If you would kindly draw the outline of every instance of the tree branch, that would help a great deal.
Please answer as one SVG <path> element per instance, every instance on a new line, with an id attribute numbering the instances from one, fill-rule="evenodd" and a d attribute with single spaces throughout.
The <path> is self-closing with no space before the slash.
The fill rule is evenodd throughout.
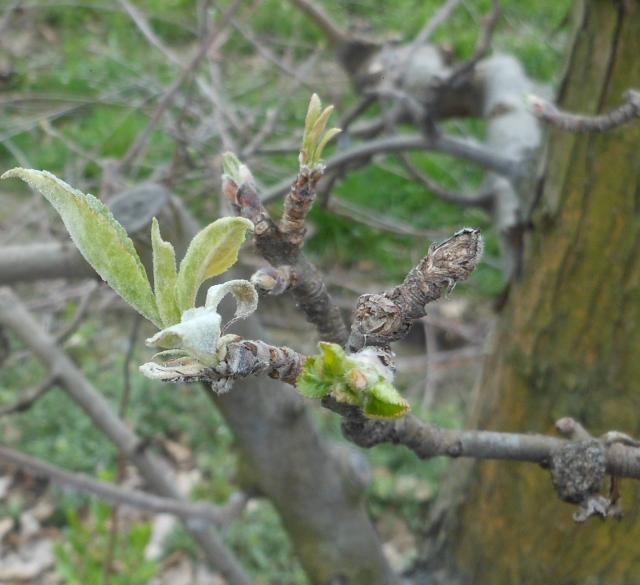
<path id="1" fill-rule="evenodd" d="M 306 359 L 305 356 L 287 347 L 281 346 L 273 346 L 259 340 L 239 340 L 227 343 L 224 354 L 214 366 L 193 372 L 188 369 L 169 365 L 165 366 L 151 362 L 140 366 L 146 376 L 169 382 L 185 383 L 202 382 L 227 384 L 236 379 L 263 374 L 294 386 Z"/>
<path id="2" fill-rule="evenodd" d="M 130 506 L 148 512 L 173 514 L 185 520 L 190 520 L 205 524 L 210 523 L 220 525 L 224 523 L 225 519 L 224 509 L 218 508 L 206 502 L 198 503 L 189 503 L 169 498 L 161 497 L 135 490 L 124 488 L 114 484 L 94 479 L 86 474 L 69 472 L 39 459 L 19 452 L 13 449 L 0 445 L 0 461 L 11 464 L 35 476 L 45 478 L 62 485 L 71 487 L 77 490 L 95 495 L 113 504 Z"/>
<path id="3" fill-rule="evenodd" d="M 477 207 L 490 210 L 492 206 L 494 198 L 494 193 L 490 190 L 481 188 L 477 193 L 471 194 L 466 194 L 450 191 L 432 179 L 419 169 L 411 160 L 408 154 L 400 152 L 399 157 L 403 165 L 413 179 L 421 184 L 438 197 L 444 201 L 466 207 Z"/>
<path id="4" fill-rule="evenodd" d="M 555 127 L 572 132 L 604 132 L 630 122 L 640 117 L 640 91 L 631 89 L 626 91 L 624 95 L 625 103 L 607 113 L 594 116 L 576 114 L 560 110 L 550 102 L 537 96 L 529 96 L 529 105 L 532 112 L 537 118 Z"/>
<path id="5" fill-rule="evenodd" d="M 394 421 L 383 421 L 366 418 L 356 407 L 339 403 L 330 397 L 323 399 L 326 407 L 343 416 L 343 432 L 348 439 L 366 449 L 385 442 L 403 445 L 423 459 L 441 456 L 454 458 L 463 457 L 479 459 L 506 460 L 536 463 L 548 466 L 555 451 L 570 442 L 583 439 L 566 439 L 535 434 L 525 434 L 484 431 L 447 429 L 420 420 L 414 416 L 409 415 Z M 607 449 L 606 456 L 606 472 L 615 476 L 640 479 L 640 460 L 638 448 L 619 443 L 607 444 L 603 441 Z"/>
<path id="6" fill-rule="evenodd" d="M 18 400 L 12 404 L 0 408 L 0 417 L 2 417 L 18 413 L 23 412 L 29 409 L 53 387 L 57 381 L 56 376 L 50 374 L 38 385 L 22 393 Z"/>
<path id="7" fill-rule="evenodd" d="M 387 349 L 391 343 L 405 337 L 412 323 L 426 314 L 425 305 L 436 300 L 452 289 L 458 281 L 466 279 L 480 261 L 483 249 L 482 237 L 477 229 L 465 228 L 443 242 L 432 245 L 427 255 L 410 271 L 402 284 L 384 293 L 361 295 L 356 306 L 348 346 L 350 351 L 354 352 L 371 345 Z"/>
<path id="8" fill-rule="evenodd" d="M 149 122 L 133 144 L 118 163 L 118 172 L 122 173 L 142 154 L 148 142 L 151 133 L 166 110 L 170 107 L 184 82 L 188 79 L 203 61 L 212 45 L 216 42 L 220 34 L 229 24 L 243 3 L 243 0 L 236 0 L 215 24 L 213 28 L 192 59 L 184 68 L 164 94 L 153 113 Z"/>
<path id="9" fill-rule="evenodd" d="M 493 37 L 498 21 L 500 14 L 500 6 L 498 0 L 492 0 L 492 8 L 489 14 L 485 19 L 484 24 L 473 55 L 469 60 L 461 63 L 455 67 L 448 78 L 442 84 L 455 88 L 460 86 L 464 83 L 464 79 L 473 71 L 478 63 L 487 56 L 490 51 Z"/>
<path id="10" fill-rule="evenodd" d="M 339 153 L 323 162 L 327 171 L 332 171 L 367 158 L 380 154 L 400 152 L 415 150 L 438 152 L 467 160 L 487 169 L 512 179 L 518 178 L 523 172 L 518 161 L 514 159 L 505 157 L 489 148 L 471 140 L 445 135 L 427 138 L 421 135 L 398 135 L 372 140 Z M 297 177 L 290 177 L 265 191 L 260 199 L 264 204 L 286 194 Z"/>
<path id="11" fill-rule="evenodd" d="M 249 178 L 240 185 L 225 175 L 223 191 L 231 203 L 236 213 L 251 220 L 254 224 L 254 240 L 259 253 L 276 269 L 285 266 L 290 267 L 290 290 L 298 305 L 308 320 L 316 326 L 322 340 L 345 344 L 347 337 L 347 331 L 339 309 L 333 302 L 319 271 L 306 257 L 300 249 L 300 244 L 295 237 L 292 243 L 289 233 L 283 232 L 271 219 L 258 194 L 253 179 Z"/>

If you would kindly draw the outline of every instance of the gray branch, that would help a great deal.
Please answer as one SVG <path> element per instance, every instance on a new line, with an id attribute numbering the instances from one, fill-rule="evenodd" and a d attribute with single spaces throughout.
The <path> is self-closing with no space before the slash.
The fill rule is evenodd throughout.
<path id="1" fill-rule="evenodd" d="M 259 196 L 253 180 L 247 180 L 239 186 L 230 178 L 225 176 L 223 190 L 237 214 L 249 219 L 255 224 L 254 240 L 259 253 L 275 268 L 286 266 L 290 271 L 290 290 L 299 307 L 309 321 L 316 326 L 322 340 L 345 344 L 347 337 L 347 331 L 339 308 L 333 301 L 319 271 L 306 257 L 300 249 L 302 243 L 295 239 L 291 242 L 290 233 L 298 234 L 304 230 L 304 226 L 298 228 L 293 232 L 285 232 L 272 221 Z M 300 216 L 303 223 L 308 209 Z M 296 176 L 294 183 L 299 182 Z"/>
<path id="2" fill-rule="evenodd" d="M 402 152 L 415 150 L 438 152 L 467 160 L 507 178 L 512 179 L 518 179 L 524 171 L 517 160 L 502 155 L 488 147 L 471 140 L 445 135 L 429 138 L 419 135 L 412 135 L 408 134 L 371 140 L 365 143 L 339 153 L 323 162 L 327 172 L 336 170 L 379 154 Z M 296 177 L 290 177 L 265 191 L 261 197 L 262 202 L 266 203 L 287 194 Z"/>
<path id="3" fill-rule="evenodd" d="M 48 479 L 58 484 L 95 495 L 113 504 L 128 506 L 152 513 L 166 513 L 173 514 L 185 520 L 190 520 L 205 524 L 212 523 L 218 525 L 222 524 L 226 521 L 224 510 L 207 503 L 189 503 L 170 498 L 161 497 L 135 490 L 124 488 L 108 482 L 97 480 L 85 474 L 69 472 L 39 459 L 19 452 L 15 450 L 4 446 L 0 446 L 0 461 L 14 465 L 32 475 Z"/>
<path id="4" fill-rule="evenodd" d="M 631 89 L 624 93 L 625 103 L 606 113 L 593 116 L 584 115 L 563 111 L 548 101 L 536 96 L 530 96 L 529 103 L 532 113 L 539 119 L 555 127 L 572 132 L 603 132 L 628 123 L 640 117 L 640 91 Z"/>

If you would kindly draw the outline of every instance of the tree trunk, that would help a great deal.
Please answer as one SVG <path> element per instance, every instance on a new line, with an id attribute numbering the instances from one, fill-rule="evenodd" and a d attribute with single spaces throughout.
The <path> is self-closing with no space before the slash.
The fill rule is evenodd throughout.
<path id="1" fill-rule="evenodd" d="M 472 424 L 496 430 L 552 433 L 555 419 L 572 415 L 596 435 L 612 429 L 640 434 L 640 123 L 635 122 L 604 134 L 571 134 L 553 129 L 543 161 L 546 169 L 533 207 L 531 232 L 527 235 L 523 275 L 513 286 L 495 338 L 495 351 L 488 360 Z M 514 463 L 495 462 L 475 464 L 462 507 L 456 513 L 457 526 L 450 541 L 455 565 L 473 584 L 556 583 L 631 583 L 640 581 L 640 505 L 640 483 L 627 481 L 621 487 L 626 514 L 622 522 L 591 520 L 579 526 L 572 521 L 573 508 L 557 499 L 548 472 L 532 466 Z M 558 101 L 562 109 L 595 114 L 619 105 L 626 89 L 640 86 L 640 5 L 637 1 L 587 0 L 576 5 L 576 35 L 570 53 L 568 67 Z"/>

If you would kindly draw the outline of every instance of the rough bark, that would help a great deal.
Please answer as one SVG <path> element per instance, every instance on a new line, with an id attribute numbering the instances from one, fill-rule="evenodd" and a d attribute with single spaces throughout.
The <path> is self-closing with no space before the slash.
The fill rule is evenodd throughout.
<path id="1" fill-rule="evenodd" d="M 612 427 L 631 434 L 640 432 L 638 409 L 640 290 L 640 123 L 633 123 L 602 134 L 574 134 L 552 129 L 544 158 L 544 177 L 533 206 L 531 233 L 527 236 L 523 278 L 514 283 L 494 341 L 496 347 L 486 366 L 472 427 L 549 433 L 558 416 L 574 416 L 595 434 Z M 640 580 L 640 560 L 635 549 L 640 536 L 639 485 L 624 481 L 621 488 L 626 517 L 620 522 L 592 520 L 583 525 L 573 524 L 570 507 L 556 498 L 548 472 L 522 465 L 490 462 L 475 465 L 462 507 L 452 513 L 458 527 L 449 533 L 449 550 L 455 567 L 475 584 L 548 583 L 631 583 Z M 560 108 L 595 115 L 617 107 L 626 88 L 640 86 L 640 6 L 636 1 L 588 0 L 576 4 L 576 33 L 559 99 Z"/>

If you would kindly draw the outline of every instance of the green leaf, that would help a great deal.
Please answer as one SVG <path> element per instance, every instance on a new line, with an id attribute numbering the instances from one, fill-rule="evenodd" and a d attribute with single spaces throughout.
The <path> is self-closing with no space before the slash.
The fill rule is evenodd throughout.
<path id="1" fill-rule="evenodd" d="M 298 391 L 304 396 L 309 398 L 318 399 L 322 398 L 330 393 L 331 389 L 331 384 L 322 379 L 322 372 L 321 359 L 317 355 L 308 357 L 298 378 L 296 384 Z"/>
<path id="2" fill-rule="evenodd" d="M 333 105 L 323 109 L 319 97 L 314 93 L 310 101 L 306 117 L 301 151 L 300 162 L 302 165 L 306 165 L 312 168 L 320 164 L 322 153 L 328 142 L 342 130 L 335 128 L 325 131 L 328 121 L 334 109 Z"/>
<path id="3" fill-rule="evenodd" d="M 372 418 L 392 419 L 402 417 L 409 411 L 410 407 L 409 403 L 402 397 L 393 385 L 381 378 L 379 382 L 370 386 L 367 391 L 363 410 L 365 415 Z"/>
<path id="4" fill-rule="evenodd" d="M 334 106 L 331 105 L 325 108 L 320 114 L 316 120 L 309 134 L 309 140 L 313 145 L 317 145 L 320 143 L 322 135 L 326 127 L 329 118 L 333 112 Z"/>
<path id="5" fill-rule="evenodd" d="M 241 162 L 233 152 L 225 152 L 223 155 L 223 173 L 231 178 L 237 185 L 241 185 L 240 171 L 242 164 Z"/>
<path id="6" fill-rule="evenodd" d="M 116 221 L 108 208 L 92 195 L 82 193 L 48 172 L 20 168 L 16 168 L 4 173 L 1 178 L 20 178 L 42 194 L 53 206 L 60 215 L 73 241 L 86 260 L 107 283 L 128 303 L 156 326 L 161 327 L 162 323 L 148 277 L 131 240 L 122 226 Z"/>
<path id="7" fill-rule="evenodd" d="M 198 289 L 205 280 L 222 273 L 234 264 L 237 260 L 239 250 L 244 240 L 247 231 L 253 229 L 253 225 L 250 220 L 238 217 L 232 218 L 222 218 L 212 223 L 197 234 L 193 239 L 180 265 L 176 286 L 176 295 L 178 308 L 182 312 L 194 306 Z"/>
<path id="8" fill-rule="evenodd" d="M 305 119 L 305 136 L 309 135 L 308 134 L 314 126 L 322 110 L 321 101 L 317 93 L 313 93 L 310 99 L 307 112 Z"/>
<path id="9" fill-rule="evenodd" d="M 330 128 L 324 135 L 317 146 L 313 155 L 314 160 L 318 161 L 322 158 L 322 154 L 326 146 L 330 140 L 341 132 L 341 128 Z"/>
<path id="10" fill-rule="evenodd" d="M 347 357 L 343 348 L 338 344 L 326 342 L 320 342 L 319 345 L 322 355 L 323 373 L 324 378 L 330 383 L 340 379 L 344 376 L 346 371 L 351 365 Z"/>
<path id="11" fill-rule="evenodd" d="M 167 327 L 180 322 L 180 313 L 176 300 L 176 287 L 177 275 L 175 253 L 172 244 L 162 239 L 158 223 L 155 216 L 152 221 L 151 238 L 153 253 L 153 264 L 154 286 L 156 301 L 163 327 Z"/>

